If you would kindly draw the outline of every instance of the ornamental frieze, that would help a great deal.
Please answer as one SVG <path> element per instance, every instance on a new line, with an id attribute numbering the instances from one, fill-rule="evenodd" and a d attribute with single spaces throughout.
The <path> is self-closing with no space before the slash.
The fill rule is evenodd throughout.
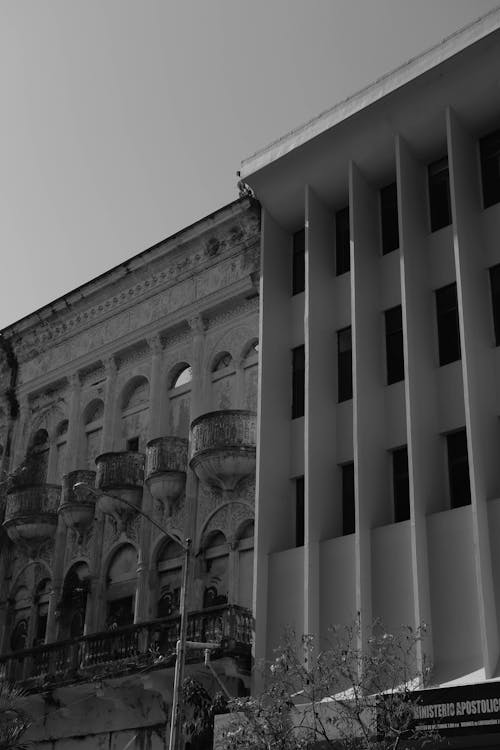
<path id="1" fill-rule="evenodd" d="M 54 334 L 49 342 L 38 340 L 36 331 L 23 337 L 17 348 L 18 358 L 20 362 L 20 381 L 24 383 L 57 369 L 65 364 L 111 343 L 130 332 L 137 330 L 165 316 L 188 306 L 198 300 L 247 276 L 249 272 L 243 258 L 239 257 L 219 264 L 207 270 L 195 279 L 189 279 L 163 291 L 155 296 L 140 303 L 136 301 L 133 307 L 113 316 L 107 320 L 91 327 L 82 321 L 73 327 L 71 338 L 49 349 L 50 345 L 67 336 L 66 331 L 61 331 L 59 335 Z M 87 330 L 75 332 L 85 326 Z"/>

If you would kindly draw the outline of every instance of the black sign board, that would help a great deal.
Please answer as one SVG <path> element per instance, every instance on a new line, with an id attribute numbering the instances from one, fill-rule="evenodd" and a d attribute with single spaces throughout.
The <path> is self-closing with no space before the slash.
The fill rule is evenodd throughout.
<path id="1" fill-rule="evenodd" d="M 447 736 L 454 736 L 472 734 L 482 734 L 500 732 L 500 681 L 480 684 L 457 686 L 416 691 L 409 696 L 413 706 L 415 720 L 414 729 L 418 731 L 436 731 Z"/>

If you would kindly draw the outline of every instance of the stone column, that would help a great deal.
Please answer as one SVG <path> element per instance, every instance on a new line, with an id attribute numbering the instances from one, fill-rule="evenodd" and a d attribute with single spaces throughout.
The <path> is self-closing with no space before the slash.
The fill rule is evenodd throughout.
<path id="1" fill-rule="evenodd" d="M 239 564 L 239 541 L 232 536 L 229 540 L 228 571 L 228 604 L 238 604 Z"/>
<path id="2" fill-rule="evenodd" d="M 105 395 L 104 404 L 103 427 L 102 443 L 101 448 L 102 452 L 113 451 L 116 442 L 115 435 L 116 396 L 115 389 L 117 370 L 115 361 L 113 355 L 104 362 L 106 377 Z"/>
<path id="3" fill-rule="evenodd" d="M 46 642 L 49 643 L 56 641 L 58 636 L 58 625 L 56 617 L 56 613 L 57 605 L 60 600 L 63 586 L 64 564 L 67 534 L 67 528 L 61 515 L 59 515 L 57 528 L 54 543 L 54 554 L 52 572 L 52 588 L 49 599 L 46 634 Z"/>
<path id="4" fill-rule="evenodd" d="M 65 460 L 64 463 L 64 474 L 82 467 L 79 466 L 80 454 L 80 441 L 81 425 L 80 404 L 81 386 L 79 374 L 76 372 L 69 377 L 69 420 Z"/>
<path id="5" fill-rule="evenodd" d="M 152 354 L 150 384 L 150 399 L 149 403 L 150 413 L 149 436 L 149 440 L 162 436 L 164 427 L 164 391 L 161 368 L 162 362 L 163 348 L 159 334 L 148 339 L 148 343 Z"/>
<path id="6" fill-rule="evenodd" d="M 205 337 L 206 324 L 201 315 L 197 315 L 189 320 L 188 322 L 192 332 L 192 353 L 191 364 L 192 372 L 191 395 L 190 410 L 191 421 L 204 412 L 206 395 L 205 390 L 205 380 L 203 368 L 204 359 Z"/>
<path id="7" fill-rule="evenodd" d="M 234 399 L 233 408 L 241 409 L 245 408 L 244 404 L 245 396 L 245 378 L 244 359 L 240 358 L 234 361 L 235 367 L 235 384 L 233 397 Z"/>
<path id="8" fill-rule="evenodd" d="M 100 583 L 102 554 L 105 520 L 104 515 L 96 503 L 94 526 L 95 531 L 90 566 L 91 587 L 87 598 L 85 625 L 85 634 L 94 632 L 99 625 L 99 611 L 102 604 L 101 599 L 101 587 Z M 115 435 L 114 437 L 116 406 L 115 389 L 117 369 L 114 357 L 112 356 L 103 362 L 106 374 L 101 452 L 113 451 L 115 444 Z"/>
<path id="9" fill-rule="evenodd" d="M 25 454 L 25 448 L 24 441 L 29 419 L 29 408 L 27 398 L 23 397 L 20 403 L 20 408 L 18 420 L 14 431 L 12 455 L 13 459 L 10 469 L 15 470 L 20 465 L 24 458 Z"/>
<path id="10" fill-rule="evenodd" d="M 148 619 L 150 570 L 150 561 L 152 526 L 151 522 L 145 518 L 142 518 L 139 534 L 139 543 L 137 573 L 137 585 L 134 615 L 134 622 L 140 622 Z M 153 504 L 151 495 L 146 485 L 144 485 L 142 503 L 142 510 L 149 516 L 153 516 Z"/>

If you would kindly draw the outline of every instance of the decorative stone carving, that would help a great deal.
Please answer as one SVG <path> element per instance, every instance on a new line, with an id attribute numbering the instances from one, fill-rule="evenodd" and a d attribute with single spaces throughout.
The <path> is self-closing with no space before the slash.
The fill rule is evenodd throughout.
<path id="1" fill-rule="evenodd" d="M 154 499 L 165 504 L 169 517 L 173 513 L 175 506 L 184 490 L 186 479 L 188 440 L 183 438 L 171 436 L 156 438 L 146 444 L 146 457 L 145 480 Z"/>
<path id="2" fill-rule="evenodd" d="M 121 292 L 99 307 L 78 313 L 66 319 L 63 326 L 55 327 L 49 332 L 46 326 L 32 329 L 24 335 L 18 351 L 18 358 L 21 364 L 20 375 L 23 383 L 45 373 L 52 371 L 82 355 L 114 341 L 121 336 L 191 304 L 195 301 L 249 275 L 258 266 L 258 245 L 257 249 L 233 256 L 207 268 L 206 258 L 199 260 L 204 267 L 194 279 L 184 278 L 187 274 L 176 269 L 175 264 L 169 264 L 168 271 L 153 275 L 148 286 L 143 282 Z M 155 296 L 139 301 L 138 297 L 149 296 L 153 287 L 166 286 L 167 275 L 171 285 Z M 116 310 L 115 316 L 97 324 L 95 323 Z M 120 306 L 130 308 L 118 313 Z M 134 304 L 133 315 L 130 306 Z"/>
<path id="3" fill-rule="evenodd" d="M 150 356 L 150 348 L 143 342 L 142 342 L 122 352 L 117 355 L 117 364 L 119 369 L 122 369 L 138 362 L 148 360 Z"/>
<path id="4" fill-rule="evenodd" d="M 134 516 L 129 516 L 126 520 L 124 530 L 126 537 L 137 545 L 139 544 L 139 539 L 141 522 L 142 518 L 139 514 Z"/>
<path id="5" fill-rule="evenodd" d="M 246 521 L 254 521 L 254 515 L 253 508 L 246 503 L 234 502 L 223 504 L 208 519 L 202 528 L 200 536 L 200 541 L 213 531 L 222 531 L 228 540 L 234 540 L 238 531 Z"/>
<path id="6" fill-rule="evenodd" d="M 242 479 L 255 471 L 256 429 L 256 415 L 252 412 L 241 410 L 213 411 L 194 420 L 191 426 L 191 458 L 190 465 L 197 475 L 201 482 L 231 492 Z"/>
<path id="7" fill-rule="evenodd" d="M 93 488 L 95 484 L 96 471 L 77 470 L 63 476 L 63 480 L 61 498 L 61 502 L 58 512 L 62 517 L 67 527 L 75 530 L 80 541 L 91 526 L 94 518 L 95 506 L 95 498 L 91 492 L 86 493 L 81 491 L 77 494 L 73 489 L 75 484 L 83 483 Z"/>

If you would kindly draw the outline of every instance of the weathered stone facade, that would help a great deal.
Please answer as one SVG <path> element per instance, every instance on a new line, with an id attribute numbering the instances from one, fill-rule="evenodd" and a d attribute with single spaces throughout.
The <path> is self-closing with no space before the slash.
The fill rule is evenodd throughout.
<path id="1" fill-rule="evenodd" d="M 40 747 L 122 747 L 135 736 L 130 747 L 163 747 L 172 690 L 171 654 L 177 635 L 182 550 L 133 509 L 134 504 L 162 526 L 193 541 L 194 563 L 189 592 L 189 638 L 217 640 L 222 644 L 214 665 L 233 692 L 244 690 L 248 682 L 251 631 L 255 434 L 240 448 L 250 455 L 246 470 L 228 484 L 208 483 L 193 470 L 190 424 L 206 413 L 218 411 L 219 432 L 230 434 L 238 414 L 254 414 L 257 402 L 259 241 L 260 219 L 258 207 L 245 197 L 2 331 L 0 355 L 0 440 L 3 477 L 0 574 L 0 677 L 23 683 L 30 691 L 34 723 L 30 735 Z M 93 485 L 96 469 L 98 491 L 122 496 L 132 507 L 107 499 L 102 503 L 72 487 L 78 480 Z M 176 482 L 153 485 L 159 470 L 176 473 Z M 222 455 L 227 446 L 221 446 L 218 461 L 231 474 L 234 458 Z M 202 673 L 198 655 L 189 669 Z M 158 485 L 173 495 L 163 500 Z M 245 430 L 238 430 L 238 440 L 245 442 Z"/>

